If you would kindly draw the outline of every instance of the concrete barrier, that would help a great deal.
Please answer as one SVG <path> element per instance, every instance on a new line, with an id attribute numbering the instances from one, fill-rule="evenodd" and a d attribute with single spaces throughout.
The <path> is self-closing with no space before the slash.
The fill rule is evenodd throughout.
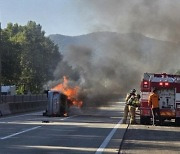
<path id="1" fill-rule="evenodd" d="M 3 103 L 5 104 L 0 104 L 0 110 L 2 115 L 6 115 L 11 114 L 11 112 L 9 108 L 9 104 L 7 104 Z"/>
<path id="2" fill-rule="evenodd" d="M 6 115 L 20 113 L 33 111 L 42 110 L 46 110 L 47 102 L 48 101 L 37 101 L 35 102 L 22 102 L 10 103 L 6 103 L 0 104 L 0 110 L 2 114 L 2 115 Z"/>

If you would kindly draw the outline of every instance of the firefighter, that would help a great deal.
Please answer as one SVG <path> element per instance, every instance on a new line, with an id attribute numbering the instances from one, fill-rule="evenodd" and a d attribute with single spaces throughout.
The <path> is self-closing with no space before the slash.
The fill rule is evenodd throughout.
<path id="1" fill-rule="evenodd" d="M 148 104 L 151 108 L 152 114 L 153 125 L 156 125 L 157 124 L 156 121 L 158 119 L 160 124 L 162 124 L 161 115 L 160 116 L 159 101 L 159 96 L 157 92 L 157 90 L 155 87 L 152 91 L 152 92 L 149 96 L 148 100 Z"/>
<path id="2" fill-rule="evenodd" d="M 136 96 L 136 89 L 132 89 L 130 93 L 128 93 L 125 100 L 125 104 L 123 118 L 123 124 L 126 124 L 127 118 L 129 112 L 129 108 L 128 101 L 132 96 Z"/>
<path id="3" fill-rule="evenodd" d="M 135 114 L 137 106 L 138 108 L 140 104 L 139 100 L 140 98 L 140 94 L 135 95 L 137 96 L 132 95 L 134 96 L 130 96 L 132 97 L 128 100 L 128 104 L 130 116 L 130 124 L 136 124 Z"/>

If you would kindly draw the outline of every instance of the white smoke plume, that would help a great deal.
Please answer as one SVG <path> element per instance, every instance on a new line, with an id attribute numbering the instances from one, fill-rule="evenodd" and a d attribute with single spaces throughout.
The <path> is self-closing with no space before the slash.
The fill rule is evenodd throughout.
<path id="1" fill-rule="evenodd" d="M 86 0 L 79 0 L 77 3 L 81 11 L 81 18 L 91 25 L 91 31 L 113 31 L 121 33 L 125 33 L 134 32 L 153 37 L 159 39 L 175 41 L 176 42 L 180 40 L 180 30 L 179 32 L 180 22 L 179 16 L 180 10 L 180 0 L 90 0 L 92 1 Z"/>

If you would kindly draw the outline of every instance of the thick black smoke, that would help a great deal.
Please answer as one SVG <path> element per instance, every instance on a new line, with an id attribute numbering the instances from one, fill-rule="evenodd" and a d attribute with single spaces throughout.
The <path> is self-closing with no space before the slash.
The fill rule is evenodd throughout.
<path id="1" fill-rule="evenodd" d="M 180 25 L 180 21 L 178 18 L 180 12 L 178 7 L 179 1 L 157 0 L 135 0 L 131 1 L 119 0 L 93 0 L 89 1 L 85 0 L 79 3 L 83 11 L 90 12 L 90 14 L 82 13 L 82 18 L 96 20 L 96 24 L 94 25 L 93 30 L 100 31 L 106 30 L 111 31 L 116 31 L 116 33 L 104 32 L 96 34 L 91 34 L 91 38 L 88 45 L 88 43 L 69 44 L 63 52 L 65 61 L 72 67 L 72 70 L 76 70 L 77 74 L 68 73 L 71 79 L 82 88 L 80 95 L 86 104 L 93 104 L 100 105 L 105 103 L 116 96 L 126 95 L 124 94 L 132 88 L 140 89 L 140 81 L 144 72 L 150 72 L 161 73 L 165 72 L 169 73 L 173 73 L 179 68 L 180 64 L 179 58 L 180 54 L 180 44 L 178 43 L 180 38 L 180 33 L 179 29 Z M 60 64 L 56 72 L 56 76 L 61 76 L 63 72 L 68 72 L 68 70 L 63 70 L 63 65 Z M 122 33 L 128 33 L 126 34 L 120 34 Z"/>
<path id="2" fill-rule="evenodd" d="M 129 89 L 135 88 L 139 90 L 140 86 L 140 82 L 141 78 L 145 72 L 150 72 L 161 73 L 165 72 L 170 73 L 174 73 L 179 67 L 180 62 L 179 61 L 180 52 L 179 51 L 180 47 L 178 43 L 174 43 L 165 41 L 161 41 L 149 38 L 139 34 L 134 33 L 128 34 L 122 34 L 107 32 L 103 32 L 99 33 L 96 33 L 84 36 L 82 36 L 87 42 L 85 43 L 81 42 L 77 44 L 70 44 L 63 50 L 64 60 L 73 68 L 68 67 L 61 62 L 58 66 L 55 75 L 57 79 L 62 77 L 64 75 L 68 75 L 74 85 L 79 85 L 81 88 L 80 96 L 87 104 L 91 104 L 101 105 L 113 98 L 121 97 L 121 95 L 125 96 L 125 94 Z M 87 37 L 89 38 L 87 41 Z"/>

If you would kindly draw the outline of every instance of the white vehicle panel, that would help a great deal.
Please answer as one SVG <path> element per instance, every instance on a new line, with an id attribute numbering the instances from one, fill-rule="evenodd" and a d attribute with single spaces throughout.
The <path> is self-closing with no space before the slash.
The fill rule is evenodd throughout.
<path id="1" fill-rule="evenodd" d="M 175 107 L 175 89 L 160 89 L 159 91 L 158 89 L 159 99 L 160 97 L 159 104 L 160 109 L 174 109 Z"/>

